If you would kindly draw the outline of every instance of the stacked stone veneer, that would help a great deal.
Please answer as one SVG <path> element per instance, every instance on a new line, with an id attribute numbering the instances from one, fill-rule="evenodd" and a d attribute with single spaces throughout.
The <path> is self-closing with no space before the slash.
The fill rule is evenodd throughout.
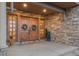
<path id="1" fill-rule="evenodd" d="M 49 16 L 48 17 L 46 21 L 46 25 L 47 29 L 51 32 L 51 37 L 53 41 L 54 39 L 54 41 L 63 43 L 71 45 L 79 46 L 79 6 L 76 7 L 71 9 L 68 9 L 64 15 L 60 13 L 59 13 Z M 64 19 L 63 20 L 63 18 L 64 18 Z"/>
<path id="2" fill-rule="evenodd" d="M 68 42 L 69 44 L 79 46 L 79 6 L 76 7 L 66 11 L 66 17 L 65 22 L 68 28 L 69 29 L 66 29 L 70 31 L 66 31 L 66 34 L 68 38 Z"/>
<path id="3" fill-rule="evenodd" d="M 52 40 L 56 41 L 57 42 L 61 41 L 59 42 L 61 42 L 64 37 L 65 32 L 64 34 L 63 31 L 61 29 L 63 26 L 64 25 L 63 22 L 64 18 L 63 20 L 63 14 L 59 13 L 55 13 L 57 14 L 54 14 L 50 16 L 48 16 L 46 22 L 45 20 L 46 24 L 45 22 L 46 28 L 49 29 L 47 30 L 51 32 L 51 36 Z"/>

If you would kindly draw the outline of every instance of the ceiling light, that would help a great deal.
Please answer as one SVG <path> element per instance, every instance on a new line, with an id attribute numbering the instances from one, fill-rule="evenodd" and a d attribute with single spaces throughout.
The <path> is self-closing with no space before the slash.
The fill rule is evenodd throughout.
<path id="1" fill-rule="evenodd" d="M 45 9 L 43 9 L 44 14 L 47 10 Z"/>
<path id="2" fill-rule="evenodd" d="M 27 4 L 25 3 L 22 5 L 25 7 L 27 7 Z"/>

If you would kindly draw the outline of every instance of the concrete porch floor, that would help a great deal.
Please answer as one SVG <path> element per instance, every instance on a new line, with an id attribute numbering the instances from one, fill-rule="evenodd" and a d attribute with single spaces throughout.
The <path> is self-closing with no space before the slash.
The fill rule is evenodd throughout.
<path id="1" fill-rule="evenodd" d="M 52 42 L 53 41 L 49 42 L 43 41 L 41 42 L 36 42 L 28 44 L 24 44 L 20 45 L 21 44 L 16 44 L 9 48 L 8 49 L 7 55 L 10 56 L 60 56 L 58 55 L 66 56 L 64 55 L 69 56 L 73 56 L 78 55 L 78 54 L 74 52 L 78 52 L 78 47 L 70 46 L 64 44 Z"/>

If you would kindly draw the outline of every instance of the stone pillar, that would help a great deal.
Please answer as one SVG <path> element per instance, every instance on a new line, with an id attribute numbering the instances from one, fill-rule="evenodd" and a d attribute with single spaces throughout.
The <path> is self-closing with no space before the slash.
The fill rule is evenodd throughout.
<path id="1" fill-rule="evenodd" d="M 6 3 L 4 2 L 0 2 L 0 55 L 5 55 L 6 53 L 6 47 L 7 49 L 6 41 L 7 37 L 6 39 L 6 29 L 7 31 L 6 26 Z"/>

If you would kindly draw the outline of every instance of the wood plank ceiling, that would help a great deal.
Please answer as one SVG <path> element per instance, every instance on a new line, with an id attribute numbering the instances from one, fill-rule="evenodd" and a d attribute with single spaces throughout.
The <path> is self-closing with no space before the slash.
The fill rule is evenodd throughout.
<path id="1" fill-rule="evenodd" d="M 35 13 L 44 15 L 42 14 L 46 15 L 53 14 L 57 11 L 49 9 L 42 6 L 36 5 L 30 2 L 14 2 L 14 8 L 20 10 L 21 11 Z M 65 9 L 72 8 L 76 6 L 77 6 L 77 4 L 73 2 L 66 2 L 68 3 L 64 2 L 42 2 L 42 3 L 52 6 L 56 6 L 54 7 L 60 8 L 64 10 Z M 27 8 L 23 7 L 23 3 L 26 3 L 27 4 Z M 47 12 L 45 13 L 43 13 L 43 9 L 47 9 Z M 10 7 L 10 2 L 7 2 L 7 6 Z"/>
<path id="2" fill-rule="evenodd" d="M 55 13 L 54 9 L 53 11 L 47 8 L 37 5 L 34 4 L 29 2 L 25 4 L 29 5 L 25 8 L 24 6 L 23 8 L 23 2 L 15 2 L 14 4 L 14 8 L 20 10 L 21 11 L 34 13 L 39 14 L 51 14 Z M 43 13 L 43 9 L 47 9 L 47 12 L 45 13 Z M 8 4 L 6 5 L 10 7 L 10 3 L 6 3 Z"/>
<path id="3" fill-rule="evenodd" d="M 46 4 L 53 6 L 64 9 L 74 8 L 73 7 L 77 6 L 79 5 L 74 2 L 51 2 L 53 3 L 47 2 Z"/>

